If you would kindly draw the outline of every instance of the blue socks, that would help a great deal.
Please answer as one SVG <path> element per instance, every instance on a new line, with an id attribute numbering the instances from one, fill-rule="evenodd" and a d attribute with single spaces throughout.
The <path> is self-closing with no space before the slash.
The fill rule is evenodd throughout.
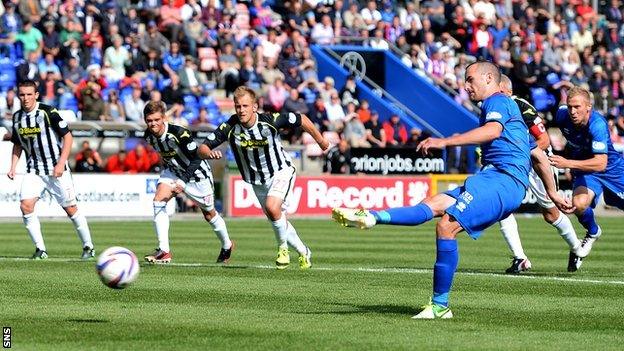
<path id="1" fill-rule="evenodd" d="M 587 233 L 591 236 L 592 236 L 598 233 L 598 226 L 595 220 L 593 209 L 589 206 L 578 218 L 579 221 L 584 228 L 587 229 Z"/>
<path id="2" fill-rule="evenodd" d="M 371 215 L 373 215 L 377 222 L 377 224 L 385 224 L 396 225 L 415 226 L 426 222 L 434 218 L 433 213 L 429 206 L 421 203 L 415 206 L 407 207 L 394 208 L 381 211 L 370 211 Z"/>
<path id="3" fill-rule="evenodd" d="M 434 266 L 433 282 L 433 292 L 432 303 L 448 307 L 448 296 L 451 289 L 453 279 L 458 263 L 459 257 L 457 241 L 456 239 L 437 239 L 436 242 L 437 251 L 436 262 Z"/>

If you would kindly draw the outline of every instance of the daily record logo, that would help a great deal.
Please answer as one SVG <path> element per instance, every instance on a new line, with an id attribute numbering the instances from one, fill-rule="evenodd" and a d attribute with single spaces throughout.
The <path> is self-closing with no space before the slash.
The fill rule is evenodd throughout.
<path id="1" fill-rule="evenodd" d="M 366 154 L 361 157 L 351 157 L 351 163 L 355 172 L 374 173 L 380 173 L 384 175 L 391 173 L 443 173 L 445 169 L 444 159 L 440 158 L 414 158 L 402 157 L 401 155 L 389 156 L 387 155 L 375 157 L 371 157 Z"/>

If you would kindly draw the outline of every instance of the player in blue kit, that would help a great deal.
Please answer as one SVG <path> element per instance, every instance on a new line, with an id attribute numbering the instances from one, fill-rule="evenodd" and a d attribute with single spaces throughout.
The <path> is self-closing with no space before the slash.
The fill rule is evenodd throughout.
<path id="1" fill-rule="evenodd" d="M 526 193 L 530 164 L 528 131 L 517 104 L 510 98 L 500 92 L 499 84 L 501 76 L 497 66 L 488 62 L 475 62 L 466 68 L 466 90 L 473 101 L 483 101 L 479 127 L 465 133 L 445 138 L 427 138 L 418 145 L 417 149 L 427 153 L 431 149 L 441 149 L 449 146 L 481 144 L 483 167 L 480 172 L 467 178 L 464 185 L 454 190 L 428 197 L 416 206 L 374 211 L 338 208 L 333 209 L 332 217 L 342 225 L 369 228 L 377 224 L 416 225 L 429 221 L 434 217 L 442 217 L 436 226 L 436 238 L 437 255 L 434 267 L 432 299 L 414 319 L 452 318 L 453 314 L 448 306 L 448 299 L 459 258 L 456 235 L 464 230 L 476 240 L 484 229 L 506 217 L 519 207 Z"/>
<path id="2" fill-rule="evenodd" d="M 593 210 L 600 195 L 604 193 L 604 201 L 608 205 L 624 209 L 624 159 L 614 148 L 610 139 L 607 122 L 601 114 L 593 110 L 589 91 L 579 87 L 574 87 L 568 92 L 567 106 L 561 106 L 556 115 L 556 121 L 567 141 L 566 147 L 569 152 L 568 158 L 556 155 L 550 157 L 551 164 L 558 168 L 570 168 L 574 177 L 573 190 L 573 204 L 576 208 L 574 212 L 582 226 L 587 230 L 586 235 L 582 242 L 581 248 L 576 251 L 576 255 L 581 258 L 586 257 L 590 252 L 594 243 L 601 235 L 601 229 L 595 221 Z"/>

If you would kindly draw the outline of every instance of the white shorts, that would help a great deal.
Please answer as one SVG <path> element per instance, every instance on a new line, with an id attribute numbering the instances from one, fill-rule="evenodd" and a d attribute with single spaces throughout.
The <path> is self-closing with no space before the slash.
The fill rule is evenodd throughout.
<path id="1" fill-rule="evenodd" d="M 252 186 L 255 194 L 264 212 L 266 213 L 266 198 L 269 196 L 277 197 L 283 201 L 282 206 L 282 210 L 285 212 L 289 205 L 289 201 L 288 200 L 293 190 L 296 177 L 296 173 L 294 167 L 287 167 L 277 172 L 272 179 L 265 184 L 257 185 L 253 184 Z"/>
<path id="2" fill-rule="evenodd" d="M 208 178 L 197 182 L 187 182 L 184 189 L 184 193 L 198 205 L 203 211 L 210 211 L 214 209 L 214 187 L 211 173 Z M 173 188 L 176 186 L 176 182 L 179 178 L 174 173 L 167 169 L 165 169 L 161 174 L 157 184 L 164 183 Z"/>
<path id="3" fill-rule="evenodd" d="M 555 205 L 549 197 L 545 189 L 543 182 L 539 177 L 535 171 L 531 168 L 529 175 L 529 187 L 535 196 L 538 204 L 541 208 L 548 209 L 555 207 Z M 555 169 L 551 167 L 553 171 L 552 177 L 557 177 Z"/>
<path id="4" fill-rule="evenodd" d="M 44 192 L 46 191 L 64 208 L 70 207 L 76 205 L 76 195 L 70 171 L 65 170 L 60 178 L 44 175 L 37 175 L 33 173 L 27 173 L 23 178 L 20 191 L 20 200 L 23 200 L 37 198 L 41 198 Z"/>

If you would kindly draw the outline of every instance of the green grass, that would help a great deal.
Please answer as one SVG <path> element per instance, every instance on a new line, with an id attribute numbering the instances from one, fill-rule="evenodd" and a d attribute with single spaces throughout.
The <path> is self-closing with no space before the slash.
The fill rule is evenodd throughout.
<path id="1" fill-rule="evenodd" d="M 82 250 L 69 222 L 43 222 L 44 235 L 51 259 L 39 262 L 16 259 L 29 257 L 34 249 L 20 223 L 0 223 L 0 326 L 11 326 L 14 350 L 266 350 L 380 350 L 485 350 L 576 349 L 619 350 L 624 340 L 624 277 L 621 264 L 624 247 L 621 232 L 622 218 L 600 218 L 604 234 L 578 273 L 566 273 L 567 247 L 554 230 L 540 219 L 518 218 L 525 248 L 535 268 L 531 273 L 518 277 L 501 275 L 511 260 L 497 228 L 491 229 L 476 242 L 461 234 L 459 267 L 450 301 L 456 318 L 451 320 L 417 321 L 409 319 L 431 296 L 432 266 L 435 258 L 433 224 L 413 228 L 379 227 L 366 231 L 341 228 L 326 220 L 293 220 L 303 240 L 312 248 L 314 267 L 309 271 L 299 271 L 295 253 L 291 253 L 292 266 L 283 272 L 271 268 L 276 254 L 273 231 L 265 220 L 227 220 L 230 232 L 238 244 L 229 268 L 212 265 L 219 251 L 218 241 L 207 224 L 197 221 L 173 221 L 170 234 L 174 263 L 199 263 L 203 265 L 142 266 L 138 281 L 121 292 L 104 287 L 97 278 L 93 262 L 74 261 Z M 126 246 L 141 256 L 153 250 L 156 242 L 150 222 L 90 222 L 97 250 L 114 245 Z"/>

